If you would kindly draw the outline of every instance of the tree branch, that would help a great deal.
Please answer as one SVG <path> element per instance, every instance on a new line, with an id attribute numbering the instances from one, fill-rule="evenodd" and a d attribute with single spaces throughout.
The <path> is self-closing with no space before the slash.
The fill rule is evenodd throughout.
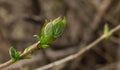
<path id="1" fill-rule="evenodd" d="M 31 46 L 33 47 L 29 46 L 31 47 L 29 50 L 25 51 L 20 55 L 19 60 L 24 59 L 25 59 L 25 56 L 28 55 L 33 52 L 39 49 L 39 47 L 45 48 L 46 46 L 44 45 L 47 45 L 51 43 L 63 32 L 66 25 L 66 18 L 64 17 L 65 18 L 59 17 L 54 20 L 50 22 L 46 22 L 45 26 L 42 28 L 41 32 L 41 36 L 40 37 L 37 35 L 34 36 L 39 40 L 37 43 L 36 43 Z M 12 57 L 11 60 L 8 61 L 0 65 L 0 69 L 4 68 L 14 63 L 15 62 L 16 62 L 16 60 L 14 61 L 13 62 L 12 58 L 14 58 L 14 56 L 17 56 L 17 57 L 15 58 L 19 59 L 18 58 L 18 54 L 17 55 L 15 54 L 15 50 L 13 49 L 12 51 L 10 48 L 10 53 L 13 53 L 13 56 Z M 18 52 L 16 53 L 20 53 Z"/>
<path id="2" fill-rule="evenodd" d="M 106 35 L 104 34 L 97 39 L 87 46 L 81 49 L 80 50 L 79 52 L 69 56 L 62 59 L 49 64 L 36 69 L 34 70 L 45 70 L 53 67 L 61 64 L 74 59 L 83 55 L 84 53 L 92 48 L 97 44 L 106 38 Z M 120 25 L 117 26 L 110 31 L 109 33 L 112 34 L 117 31 L 120 30 Z"/>
<path id="3" fill-rule="evenodd" d="M 92 43 L 84 48 L 83 48 L 77 53 L 69 56 L 65 58 L 52 63 L 44 66 L 36 69 L 37 70 L 43 70 L 51 68 L 51 67 L 56 66 L 58 65 L 66 62 L 76 58 L 82 55 L 83 54 L 87 51 L 94 47 L 94 46 L 100 42 L 107 37 L 103 34 L 103 35 L 96 40 Z M 39 50 L 40 44 L 38 41 L 37 43 L 33 44 L 31 49 L 29 51 L 25 52 L 22 53 L 20 57 L 20 59 L 21 61 L 24 57 L 25 56 L 31 53 L 32 52 Z M 10 60 L 2 64 L 0 64 L 0 69 L 4 68 L 14 63 L 12 60 Z M 110 31 L 109 33 L 112 34 L 120 29 L 120 25 L 117 26 Z"/>
<path id="4" fill-rule="evenodd" d="M 29 51 L 25 52 L 22 53 L 20 57 L 20 59 L 21 61 L 24 57 L 25 56 L 31 53 L 32 52 L 33 52 L 39 49 L 40 45 L 40 43 L 38 42 L 34 44 L 33 44 L 31 49 Z M 2 64 L 0 64 L 0 69 L 2 69 L 14 63 L 12 60 L 10 60 Z"/>

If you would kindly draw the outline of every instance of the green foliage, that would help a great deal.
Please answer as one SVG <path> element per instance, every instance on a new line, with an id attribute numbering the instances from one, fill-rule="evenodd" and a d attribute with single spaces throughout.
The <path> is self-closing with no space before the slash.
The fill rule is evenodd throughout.
<path id="1" fill-rule="evenodd" d="M 32 55 L 33 54 L 29 54 L 25 56 L 24 55 L 24 59 L 30 59 Z"/>
<path id="2" fill-rule="evenodd" d="M 30 59 L 32 55 L 33 52 L 31 52 L 31 53 L 23 57 L 26 59 Z M 24 51 L 24 53 L 28 51 L 33 47 L 31 46 L 27 47 Z"/>
<path id="3" fill-rule="evenodd" d="M 39 41 L 40 41 L 40 37 L 38 35 L 34 35 L 35 38 Z"/>
<path id="4" fill-rule="evenodd" d="M 104 33 L 106 37 L 106 39 L 111 39 L 112 37 L 112 36 L 109 32 L 110 30 L 108 24 L 105 24 L 104 27 Z"/>
<path id="5" fill-rule="evenodd" d="M 49 44 L 53 42 L 57 37 L 61 35 L 65 28 L 66 24 L 66 19 L 64 16 L 63 20 L 61 17 L 58 17 L 58 18 L 50 22 L 49 23 L 47 19 L 45 22 L 45 25 L 43 27 L 41 31 L 41 36 L 39 37 L 38 35 L 34 35 L 34 37 L 36 37 L 40 43 L 41 47 L 39 48 L 43 47 L 41 48 L 47 48 Z M 12 46 L 9 50 L 9 55 L 10 53 L 11 58 L 14 62 L 19 60 L 21 53 L 22 52 L 16 51 Z M 106 39 L 110 39 L 112 37 L 110 33 L 109 32 L 110 30 L 108 24 L 105 24 L 104 29 L 104 33 L 106 37 Z M 31 56 L 33 52 L 31 52 L 31 53 L 23 57 L 26 59 L 32 58 L 31 57 Z M 31 51 L 29 50 L 33 47 L 31 46 L 27 47 L 24 51 L 24 53 L 28 51 Z"/>
<path id="6" fill-rule="evenodd" d="M 12 46 L 9 50 L 9 55 L 10 53 L 11 58 L 15 58 L 16 52 L 16 51 Z"/>
<path id="7" fill-rule="evenodd" d="M 9 50 L 9 53 L 12 60 L 14 62 L 18 61 L 20 57 L 21 53 L 22 52 L 16 51 L 12 46 Z"/>
<path id="8" fill-rule="evenodd" d="M 39 37 L 38 35 L 34 35 L 34 37 L 35 37 L 39 40 L 42 47 L 43 48 L 49 47 L 48 46 L 48 44 L 52 43 L 57 37 L 61 35 L 65 28 L 66 24 L 66 19 L 64 16 L 63 20 L 61 17 L 58 17 L 58 18 L 50 22 L 49 22 L 46 20 L 45 24 L 42 29 L 41 32 L 41 36 Z"/>
<path id="9" fill-rule="evenodd" d="M 21 54 L 22 53 L 18 51 L 17 53 L 16 51 L 16 55 L 14 60 L 17 61 L 19 60 Z"/>
<path id="10" fill-rule="evenodd" d="M 64 17 L 63 21 L 61 17 L 58 17 L 58 18 L 48 23 L 42 28 L 40 40 L 40 44 L 43 45 L 47 45 L 54 41 L 63 31 L 65 27 L 66 23 L 66 21 L 65 17 Z"/>

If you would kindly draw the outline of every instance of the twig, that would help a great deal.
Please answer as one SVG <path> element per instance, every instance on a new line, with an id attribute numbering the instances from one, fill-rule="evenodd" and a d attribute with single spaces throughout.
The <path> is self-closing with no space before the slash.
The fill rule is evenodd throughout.
<path id="1" fill-rule="evenodd" d="M 50 68 L 54 66 L 56 66 L 60 64 L 64 63 L 71 60 L 80 56 L 84 53 L 89 50 L 101 41 L 105 38 L 105 37 L 104 33 L 102 36 L 89 45 L 82 49 L 77 53 L 69 56 L 65 58 L 58 61 L 52 63 L 44 66 L 37 69 L 35 70 L 44 70 Z M 37 43 L 36 43 L 32 45 L 33 47 L 28 51 L 21 54 L 20 59 L 23 59 L 23 57 L 29 54 L 34 51 L 38 50 L 40 48 L 38 48 L 40 45 L 38 41 Z M 12 60 L 10 60 L 2 64 L 0 64 L 0 69 L 4 68 L 14 63 Z M 112 34 L 118 30 L 120 29 L 120 25 L 118 25 L 118 26 L 111 30 L 110 33 L 111 34 Z"/>
<path id="2" fill-rule="evenodd" d="M 97 13 L 95 14 L 94 19 L 91 23 L 92 25 L 89 26 L 89 28 L 85 29 L 84 38 L 83 39 L 82 46 L 85 45 L 86 45 L 86 43 L 90 42 L 90 41 L 92 38 L 94 33 L 97 29 L 100 24 L 101 21 L 106 12 L 109 7 L 110 3 L 111 5 L 111 0 L 103 0 L 103 1 L 99 7 L 96 7 Z M 74 60 L 72 64 L 70 65 L 70 69 L 73 70 L 75 70 L 73 69 L 78 66 L 75 65 L 79 65 L 78 61 L 80 60 L 79 56 L 78 58 Z M 89 31 L 89 32 L 88 33 L 88 31 Z M 89 35 L 89 36 L 88 37 L 88 35 Z M 85 40 L 85 41 L 84 42 L 84 40 Z M 80 44 L 80 46 L 81 46 L 81 45 Z"/>
<path id="3" fill-rule="evenodd" d="M 93 42 L 84 48 L 82 48 L 79 52 L 69 56 L 62 59 L 49 64 L 36 69 L 34 70 L 45 70 L 53 67 L 61 64 L 74 59 L 80 56 L 86 52 L 87 51 L 94 47 L 94 46 L 106 38 L 105 34 L 104 34 L 101 36 Z M 120 25 L 117 26 L 110 31 L 109 33 L 112 34 L 117 31 L 120 30 Z"/>
<path id="4" fill-rule="evenodd" d="M 20 60 L 22 60 L 24 56 L 28 55 L 29 54 L 34 51 L 38 50 L 39 49 L 38 46 L 40 46 L 38 41 L 37 43 L 33 44 L 31 49 L 29 51 L 25 52 L 22 53 L 20 57 Z M 0 64 L 0 69 L 2 69 L 14 63 L 12 60 L 10 60 L 2 64 Z"/>
<path id="5" fill-rule="evenodd" d="M 29 48 L 29 50 L 23 52 L 20 56 L 21 57 L 18 57 L 19 53 L 20 52 L 16 52 L 14 49 L 10 49 L 10 55 L 12 56 L 11 60 L 8 61 L 0 65 L 0 69 L 1 69 L 10 65 L 14 63 L 15 62 L 16 62 L 16 59 L 20 58 L 19 59 L 19 60 L 24 59 L 25 59 L 25 55 L 26 56 L 33 52 L 38 50 L 40 46 L 41 47 L 44 48 L 46 47 L 42 45 L 47 45 L 53 42 L 63 31 L 66 25 L 66 20 L 65 16 L 62 20 L 62 17 L 59 17 L 54 20 L 50 22 L 46 22 L 49 24 L 46 24 L 42 29 L 40 38 L 38 35 L 35 35 L 35 36 L 39 41 L 36 43 L 32 45 L 32 48 L 30 45 L 30 48 L 28 46 L 27 50 Z M 14 59 L 15 58 L 15 61 L 13 61 L 12 58 Z"/>

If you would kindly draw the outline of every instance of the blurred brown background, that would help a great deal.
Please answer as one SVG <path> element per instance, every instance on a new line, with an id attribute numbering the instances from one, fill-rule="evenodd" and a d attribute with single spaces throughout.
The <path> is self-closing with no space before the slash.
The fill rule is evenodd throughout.
<path id="1" fill-rule="evenodd" d="M 31 45 L 37 41 L 33 36 L 33 35 L 38 34 L 40 34 L 40 31 L 45 19 L 53 20 L 59 16 L 66 16 L 67 20 L 67 26 L 63 34 L 53 43 L 52 43 L 50 47 L 46 49 L 42 49 L 34 53 L 32 59 L 27 60 L 23 60 L 12 65 L 4 70 L 32 70 L 34 69 L 52 62 L 65 57 L 74 53 L 76 53 L 82 48 L 89 44 L 103 34 L 103 28 L 105 23 L 107 23 L 110 25 L 110 29 L 111 29 L 119 24 L 120 24 L 120 0 L 0 0 L 0 63 L 2 63 L 10 59 L 8 49 L 12 46 L 18 50 L 19 51 L 23 51 L 27 46 Z M 86 52 L 82 57 L 80 60 L 78 56 L 78 58 L 61 65 L 54 67 L 48 70 L 120 70 L 120 66 L 119 62 L 120 56 L 120 47 L 119 49 L 120 41 L 120 31 L 119 31 L 114 34 L 112 39 L 110 40 L 105 40 L 101 42 L 89 51 Z"/>

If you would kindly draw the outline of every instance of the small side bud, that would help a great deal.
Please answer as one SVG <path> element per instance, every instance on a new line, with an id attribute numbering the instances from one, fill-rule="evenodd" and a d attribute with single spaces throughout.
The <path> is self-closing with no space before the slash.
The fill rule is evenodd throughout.
<path id="1" fill-rule="evenodd" d="M 16 50 L 12 47 L 10 47 L 9 52 L 11 58 L 15 58 L 16 54 Z"/>
<path id="2" fill-rule="evenodd" d="M 106 37 L 106 39 L 111 39 L 112 37 L 113 36 L 109 33 L 110 29 L 108 24 L 105 24 L 104 27 L 104 33 Z"/>

